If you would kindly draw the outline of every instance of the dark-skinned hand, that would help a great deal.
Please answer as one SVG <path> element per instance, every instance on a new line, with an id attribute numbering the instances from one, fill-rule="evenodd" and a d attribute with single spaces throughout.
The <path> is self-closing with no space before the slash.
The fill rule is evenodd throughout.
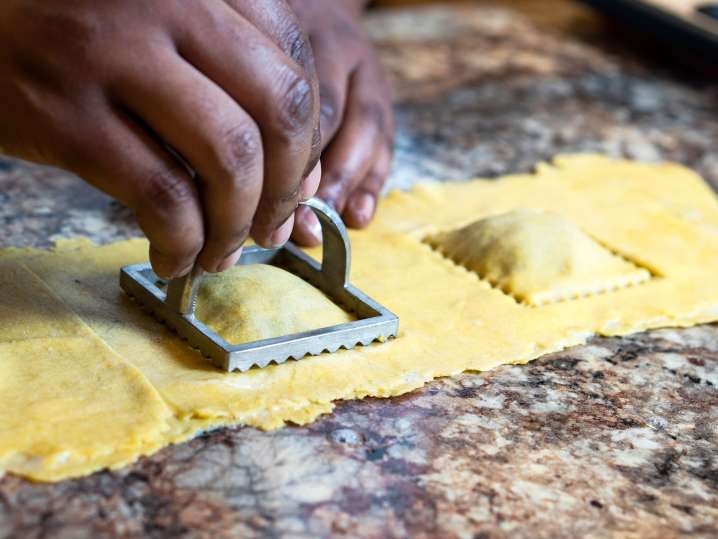
<path id="1" fill-rule="evenodd" d="M 236 263 L 241 245 L 250 233 L 261 246 L 280 245 L 289 237 L 298 200 L 313 195 L 319 182 L 319 113 L 318 85 L 309 44 L 293 9 L 283 0 L 164 0 L 156 3 L 143 0 L 1 0 L 0 11 L 0 149 L 3 153 L 71 170 L 133 209 L 151 244 L 150 257 L 157 274 L 167 278 L 183 275 L 197 262 L 208 271 L 221 271 Z M 366 122 L 382 110 L 375 100 L 358 99 L 374 81 L 376 70 L 359 67 L 367 51 L 338 62 L 321 61 L 334 113 L 321 120 L 332 142 L 327 151 L 330 178 L 338 189 L 326 184 L 323 193 L 345 208 L 344 193 L 376 192 L 371 182 L 353 181 L 358 174 L 370 178 L 369 164 L 383 172 L 379 157 L 368 158 Z M 318 33 L 317 44 L 320 54 L 328 56 L 327 46 L 366 46 L 362 35 L 342 43 L 335 34 Z M 358 225 L 362 198 L 351 198 L 349 222 Z M 337 130 L 346 108 L 344 127 Z M 358 27 L 347 17 L 349 28 Z"/>
<path id="2" fill-rule="evenodd" d="M 362 228 L 369 224 L 374 214 L 380 192 L 389 172 L 392 155 L 394 124 L 390 89 L 384 75 L 384 71 L 359 18 L 365 0 L 288 0 L 311 42 L 319 84 L 321 105 L 320 116 L 323 149 L 322 158 L 322 176 L 318 195 L 334 206 L 349 227 Z M 293 239 L 303 245 L 315 245 L 320 242 L 321 232 L 316 216 L 309 210 L 303 208 L 298 211 Z"/>

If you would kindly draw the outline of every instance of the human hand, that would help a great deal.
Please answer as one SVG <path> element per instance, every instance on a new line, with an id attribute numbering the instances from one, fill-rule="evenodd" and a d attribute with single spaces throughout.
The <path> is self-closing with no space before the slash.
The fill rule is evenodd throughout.
<path id="1" fill-rule="evenodd" d="M 322 158 L 322 177 L 318 195 L 335 207 L 349 227 L 362 228 L 369 224 L 374 214 L 380 191 L 384 184 L 391 165 L 394 128 L 391 94 L 381 63 L 359 19 L 361 0 L 289 0 L 311 42 L 319 83 L 321 104 L 320 115 L 323 151 Z M 317 245 L 321 240 L 321 230 L 315 215 L 304 207 L 298 210 L 293 240 L 305 245 Z"/>
<path id="2" fill-rule="evenodd" d="M 207 271 L 220 271 L 234 264 L 249 233 L 262 246 L 281 245 L 290 235 L 298 199 L 311 197 L 319 182 L 319 98 L 310 47 L 291 8 L 282 0 L 224 1 L 64 0 L 3 0 L 0 5 L 0 150 L 14 156 L 69 169 L 133 209 L 151 244 L 150 258 L 157 274 L 168 279 L 186 274 L 197 261 Z"/>

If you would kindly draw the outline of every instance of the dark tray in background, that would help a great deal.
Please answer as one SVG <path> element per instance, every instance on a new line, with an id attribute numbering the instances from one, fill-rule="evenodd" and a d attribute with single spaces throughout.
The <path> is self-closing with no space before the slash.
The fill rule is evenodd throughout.
<path id="1" fill-rule="evenodd" d="M 637 32 L 652 33 L 668 49 L 675 49 L 681 52 L 698 55 L 702 64 L 718 68 L 718 1 L 696 0 L 580 0 L 607 14 L 635 28 Z"/>

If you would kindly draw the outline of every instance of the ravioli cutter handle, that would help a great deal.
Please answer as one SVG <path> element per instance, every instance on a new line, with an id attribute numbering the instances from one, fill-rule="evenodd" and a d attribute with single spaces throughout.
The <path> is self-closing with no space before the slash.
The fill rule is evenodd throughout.
<path id="1" fill-rule="evenodd" d="M 318 198 L 312 198 L 300 204 L 310 207 L 317 216 L 321 225 L 323 238 L 322 273 L 329 284 L 334 287 L 343 288 L 349 281 L 351 265 L 351 247 L 346 229 L 340 217 L 333 208 Z"/>
<path id="2" fill-rule="evenodd" d="M 348 283 L 351 263 L 351 249 L 346 229 L 339 215 L 328 205 L 317 198 L 312 198 L 306 201 L 299 203 L 312 209 L 317 216 L 322 228 L 323 240 L 322 273 L 328 284 L 335 288 L 342 288 Z M 194 316 L 198 290 L 205 272 L 197 264 L 188 275 L 170 281 L 167 288 L 165 301 L 172 310 L 183 315 Z"/>

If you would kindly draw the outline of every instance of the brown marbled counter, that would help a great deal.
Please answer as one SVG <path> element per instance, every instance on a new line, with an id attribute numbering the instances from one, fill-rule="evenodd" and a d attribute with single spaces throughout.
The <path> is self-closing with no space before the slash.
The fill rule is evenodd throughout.
<path id="1" fill-rule="evenodd" d="M 245 428 L 223 429 L 162 451 L 123 470 L 52 485 L 35 485 L 11 476 L 0 480 L 0 536 L 41 538 L 156 537 L 440 537 L 444 538 L 541 537 L 718 537 L 718 327 L 704 326 L 686 330 L 661 330 L 619 339 L 596 338 L 589 344 L 526 364 L 436 381 L 402 398 L 344 403 L 311 426 L 265 433 Z M 367 22 L 391 71 L 396 90 L 399 132 L 392 187 L 406 187 L 421 179 L 460 179 L 529 170 L 534 163 L 558 153 L 589 150 L 646 160 L 671 159 L 689 165 L 718 187 L 718 85 L 634 47 L 586 10 L 560 0 L 537 2 L 514 0 L 497 7 L 487 3 L 460 8 L 385 11 L 372 14 Z M 82 234 L 105 243 L 138 234 L 128 212 L 67 174 L 0 159 L 0 245 L 46 246 L 58 237 Z"/>

